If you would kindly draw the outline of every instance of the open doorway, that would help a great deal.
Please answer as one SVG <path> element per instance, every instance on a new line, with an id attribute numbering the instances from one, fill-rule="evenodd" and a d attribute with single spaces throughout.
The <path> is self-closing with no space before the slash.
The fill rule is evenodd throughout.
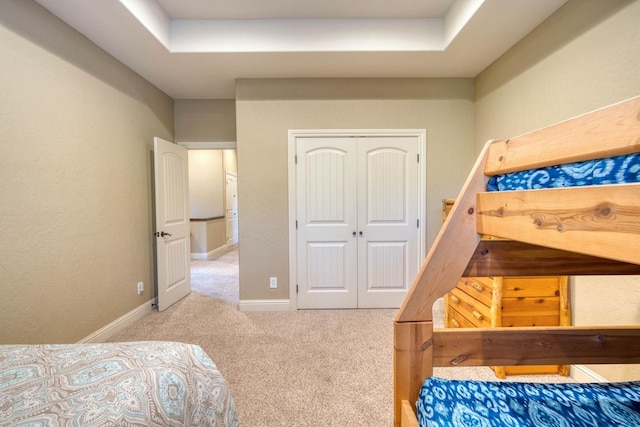
<path id="1" fill-rule="evenodd" d="M 187 147 L 189 151 L 189 168 L 191 265 L 191 279 L 193 291 L 237 305 L 239 297 L 238 268 L 238 226 L 239 216 L 237 186 L 237 158 L 235 149 L 211 149 Z"/>

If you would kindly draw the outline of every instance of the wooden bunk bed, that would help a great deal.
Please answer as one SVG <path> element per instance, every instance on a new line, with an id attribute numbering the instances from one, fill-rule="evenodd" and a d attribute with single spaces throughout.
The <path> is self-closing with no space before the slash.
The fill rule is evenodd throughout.
<path id="1" fill-rule="evenodd" d="M 394 320 L 394 414 L 396 426 L 417 426 L 416 404 L 423 382 L 433 375 L 433 367 L 463 366 L 640 363 L 640 326 L 590 327 L 433 329 L 433 303 L 456 286 L 461 277 L 474 276 L 597 275 L 640 275 L 640 182 L 633 183 L 532 190 L 487 192 L 486 186 L 490 177 L 507 173 L 640 152 L 640 96 L 509 140 L 489 141 L 480 155 Z M 480 240 L 482 234 L 498 236 L 505 240 Z"/>

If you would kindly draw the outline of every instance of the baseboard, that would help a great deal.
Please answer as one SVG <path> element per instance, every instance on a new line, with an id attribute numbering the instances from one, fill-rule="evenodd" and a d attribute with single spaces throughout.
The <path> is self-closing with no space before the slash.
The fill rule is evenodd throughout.
<path id="1" fill-rule="evenodd" d="M 272 300 L 240 300 L 238 306 L 239 311 L 243 312 L 260 311 L 290 311 L 290 301 L 287 299 L 274 299 Z"/>
<path id="2" fill-rule="evenodd" d="M 600 382 L 598 383 L 610 382 L 603 377 L 592 370 L 583 365 L 571 365 L 571 371 L 570 376 L 577 382 L 581 383 L 592 382 Z"/>
<path id="3" fill-rule="evenodd" d="M 77 343 L 98 343 L 105 342 L 114 335 L 141 318 L 153 311 L 152 304 L 156 304 L 156 297 L 152 300 L 148 301 L 129 312 L 112 322 L 81 340 Z"/>
<path id="4" fill-rule="evenodd" d="M 211 258 L 216 255 L 223 253 L 229 248 L 229 246 L 225 244 L 225 245 L 219 247 L 207 253 L 191 253 L 191 259 L 194 260 L 206 260 Z"/>

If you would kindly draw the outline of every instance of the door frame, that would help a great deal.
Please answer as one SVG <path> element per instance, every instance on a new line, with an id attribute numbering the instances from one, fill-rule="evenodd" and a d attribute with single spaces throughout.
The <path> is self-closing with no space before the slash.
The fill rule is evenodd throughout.
<path id="1" fill-rule="evenodd" d="M 299 129 L 288 131 L 288 197 L 289 211 L 288 215 L 289 231 L 289 285 L 290 289 L 289 304 L 291 310 L 297 310 L 297 293 L 296 289 L 297 283 L 297 240 L 296 229 L 297 207 L 296 142 L 297 137 L 374 137 L 410 136 L 418 138 L 418 154 L 421 160 L 418 175 L 418 194 L 419 218 L 420 224 L 418 242 L 419 259 L 423 260 L 426 254 L 426 147 L 427 133 L 426 129 Z"/>

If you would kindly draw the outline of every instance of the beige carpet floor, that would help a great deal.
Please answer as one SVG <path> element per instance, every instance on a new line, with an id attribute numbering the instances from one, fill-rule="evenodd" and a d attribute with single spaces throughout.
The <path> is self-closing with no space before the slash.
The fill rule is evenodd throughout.
<path id="1" fill-rule="evenodd" d="M 392 379 L 393 317 L 396 310 L 324 310 L 285 312 L 238 312 L 237 307 L 237 265 L 229 265 L 229 259 L 237 259 L 237 253 L 228 253 L 210 261 L 194 261 L 192 272 L 196 282 L 208 282 L 194 287 L 194 292 L 165 311 L 151 313 L 111 338 L 111 341 L 160 340 L 180 341 L 198 344 L 209 354 L 229 383 L 241 425 L 247 427 L 296 426 L 349 426 L 384 427 L 393 425 L 392 403 L 393 383 Z M 436 375 L 452 378 L 497 380 L 489 368 L 436 368 Z M 566 381 L 571 379 L 555 376 L 517 377 L 509 380 Z M 235 280 L 236 291 L 229 291 L 228 284 Z M 235 268 L 235 279 L 227 273 Z M 440 323 L 441 313 L 434 314 Z"/>

